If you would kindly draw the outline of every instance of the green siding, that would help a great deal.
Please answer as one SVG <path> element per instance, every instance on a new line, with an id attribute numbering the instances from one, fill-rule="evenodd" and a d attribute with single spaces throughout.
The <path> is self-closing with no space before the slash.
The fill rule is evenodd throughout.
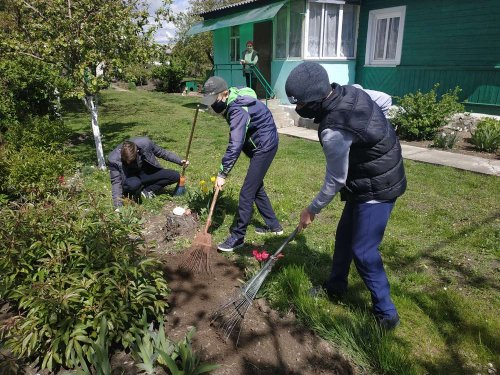
<path id="1" fill-rule="evenodd" d="M 361 7 L 358 43 L 358 63 L 356 71 L 356 81 L 368 88 L 384 91 L 396 96 L 419 90 L 427 91 L 436 83 L 440 84 L 440 93 L 459 85 L 462 90 L 461 99 L 467 102 L 479 104 L 484 107 L 495 107 L 500 113 L 500 0 L 485 0 L 473 2 L 469 0 L 429 0 L 415 1 L 409 0 L 405 2 L 393 0 L 364 0 Z M 365 57 L 369 10 L 382 9 L 406 4 L 406 14 L 401 63 L 398 67 L 369 67 L 364 65 Z"/>

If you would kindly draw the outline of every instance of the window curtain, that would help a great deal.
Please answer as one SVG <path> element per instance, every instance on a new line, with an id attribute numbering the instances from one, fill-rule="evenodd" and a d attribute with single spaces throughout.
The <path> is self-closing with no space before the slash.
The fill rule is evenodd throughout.
<path id="1" fill-rule="evenodd" d="M 337 50 L 338 30 L 338 26 L 339 12 L 340 6 L 335 4 L 325 4 L 325 19 L 323 41 L 323 50 L 322 57 L 336 57 L 337 55 L 336 48 Z"/>
<path id="2" fill-rule="evenodd" d="M 309 22 L 307 48 L 307 57 L 320 57 L 320 43 L 321 35 L 320 37 L 321 30 L 322 8 L 324 6 L 320 3 L 309 3 Z"/>
<path id="3" fill-rule="evenodd" d="M 275 58 L 287 58 L 286 54 L 287 28 L 287 6 L 283 6 L 279 11 L 276 17 L 276 47 Z"/>
<path id="4" fill-rule="evenodd" d="M 289 46 L 289 57 L 302 57 L 302 52 L 303 27 L 302 25 L 303 21 L 304 5 L 305 3 L 301 0 L 292 0 L 290 4 L 290 23 Z"/>
<path id="5" fill-rule="evenodd" d="M 385 40 L 387 24 L 387 19 L 379 19 L 378 21 L 377 19 L 376 35 L 374 58 L 376 60 L 384 60 Z"/>
<path id="6" fill-rule="evenodd" d="M 341 57 L 354 57 L 355 34 L 356 30 L 356 9 L 357 9 L 354 5 L 346 4 L 343 7 L 342 37 L 341 46 Z"/>
<path id="7" fill-rule="evenodd" d="M 391 18 L 389 24 L 389 29 L 387 45 L 386 59 L 390 60 L 394 60 L 396 58 L 397 42 L 399 30 L 399 23 L 400 19 L 401 18 L 397 17 L 395 18 Z"/>

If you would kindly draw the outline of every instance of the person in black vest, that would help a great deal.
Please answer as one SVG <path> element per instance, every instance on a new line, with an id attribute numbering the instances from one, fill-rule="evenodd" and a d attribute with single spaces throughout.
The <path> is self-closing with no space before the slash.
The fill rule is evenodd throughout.
<path id="1" fill-rule="evenodd" d="M 365 91 L 355 87 L 330 84 L 327 72 L 319 63 L 305 62 L 293 69 L 286 81 L 285 89 L 290 102 L 296 105 L 296 111 L 301 117 L 310 118 L 319 124 L 318 135 L 326 157 L 326 175 L 322 189 L 307 208 L 302 211 L 298 225 L 299 231 L 311 224 L 315 217 L 333 198 L 338 191 L 346 203 L 336 231 L 335 248 L 330 276 L 322 286 L 331 298 L 340 296 L 347 291 L 350 264 L 353 260 L 360 275 L 371 294 L 374 315 L 382 328 L 389 330 L 399 325 L 399 317 L 390 295 L 390 287 L 378 248 L 396 200 L 406 189 L 406 180 L 400 144 L 393 128 L 387 120 L 379 107 Z"/>

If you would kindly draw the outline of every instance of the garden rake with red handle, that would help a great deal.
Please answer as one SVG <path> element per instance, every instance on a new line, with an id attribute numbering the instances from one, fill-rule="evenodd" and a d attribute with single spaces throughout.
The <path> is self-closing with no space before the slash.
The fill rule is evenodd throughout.
<path id="1" fill-rule="evenodd" d="M 177 188 L 175 192 L 176 197 L 177 196 L 182 195 L 184 194 L 186 190 L 185 185 L 186 180 L 185 175 L 185 171 L 187 167 L 188 166 L 184 165 L 183 166 L 181 174 Z M 185 160 L 188 160 L 191 144 L 198 115 L 199 111 L 200 105 L 197 105 L 197 106 L 191 129 L 190 135 L 187 148 Z"/>
<path id="2" fill-rule="evenodd" d="M 229 300 L 218 308 L 211 316 L 211 320 L 212 324 L 216 323 L 223 333 L 226 342 L 234 329 L 239 326 L 237 339 L 236 340 L 236 345 L 238 344 L 241 328 L 241 324 L 247 311 L 253 302 L 256 295 L 273 266 L 279 258 L 279 255 L 287 244 L 294 239 L 299 230 L 298 226 L 281 245 L 278 249 L 270 258 L 256 275 L 240 288 L 240 290 Z"/>
<path id="3" fill-rule="evenodd" d="M 204 231 L 197 234 L 194 239 L 191 247 L 187 252 L 184 261 L 181 263 L 180 268 L 195 273 L 203 272 L 206 273 L 211 273 L 211 269 L 209 260 L 210 254 L 214 249 L 212 242 L 212 235 L 208 231 L 211 224 L 211 221 L 216 201 L 220 190 L 220 186 L 216 186 L 209 213 Z"/>

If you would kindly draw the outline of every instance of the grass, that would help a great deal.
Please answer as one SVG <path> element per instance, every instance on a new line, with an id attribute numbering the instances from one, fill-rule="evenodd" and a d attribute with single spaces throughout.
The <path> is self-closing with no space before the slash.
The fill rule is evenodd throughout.
<path id="1" fill-rule="evenodd" d="M 486 373 L 490 363 L 498 370 L 500 366 L 499 316 L 500 228 L 500 178 L 405 160 L 409 189 L 397 202 L 380 248 L 391 285 L 393 298 L 403 322 L 393 333 L 383 335 L 376 327 L 369 312 L 371 298 L 354 268 L 351 272 L 349 294 L 341 302 L 332 302 L 323 296 L 313 298 L 308 293 L 309 288 L 322 282 L 328 275 L 337 224 L 343 205 L 337 197 L 297 239 L 285 249 L 286 256 L 276 266 L 263 291 L 274 305 L 284 312 L 293 307 L 299 320 L 330 341 L 352 359 L 357 366 L 367 373 L 402 374 L 469 374 Z M 99 112 L 104 149 L 107 155 L 117 144 L 130 137 L 146 134 L 163 147 L 184 156 L 196 103 L 194 98 L 137 91 L 130 92 L 107 91 L 101 96 Z M 266 177 L 266 189 L 286 233 L 290 233 L 297 223 L 301 209 L 310 202 L 321 187 L 325 163 L 319 143 L 282 136 L 278 153 Z M 215 175 L 226 147 L 228 128 L 224 120 L 200 112 L 191 151 L 187 187 L 195 191 L 199 180 Z M 249 161 L 242 155 L 230 175 L 215 226 L 214 239 L 220 241 L 227 236 L 236 210 L 239 190 Z M 82 135 L 71 151 L 85 165 L 94 164 L 96 159 L 88 114 L 73 110 L 65 115 L 66 123 Z M 263 222 L 255 214 L 246 238 L 247 246 L 235 255 L 245 259 L 255 247 L 273 252 L 284 238 L 258 237 L 251 226 Z M 173 200 L 185 205 L 187 196 L 175 197 L 162 195 L 144 205 L 145 209 L 158 210 L 166 200 Z M 110 190 L 109 181 L 99 173 L 95 183 L 96 189 Z M 165 166 L 179 168 L 166 162 Z"/>

